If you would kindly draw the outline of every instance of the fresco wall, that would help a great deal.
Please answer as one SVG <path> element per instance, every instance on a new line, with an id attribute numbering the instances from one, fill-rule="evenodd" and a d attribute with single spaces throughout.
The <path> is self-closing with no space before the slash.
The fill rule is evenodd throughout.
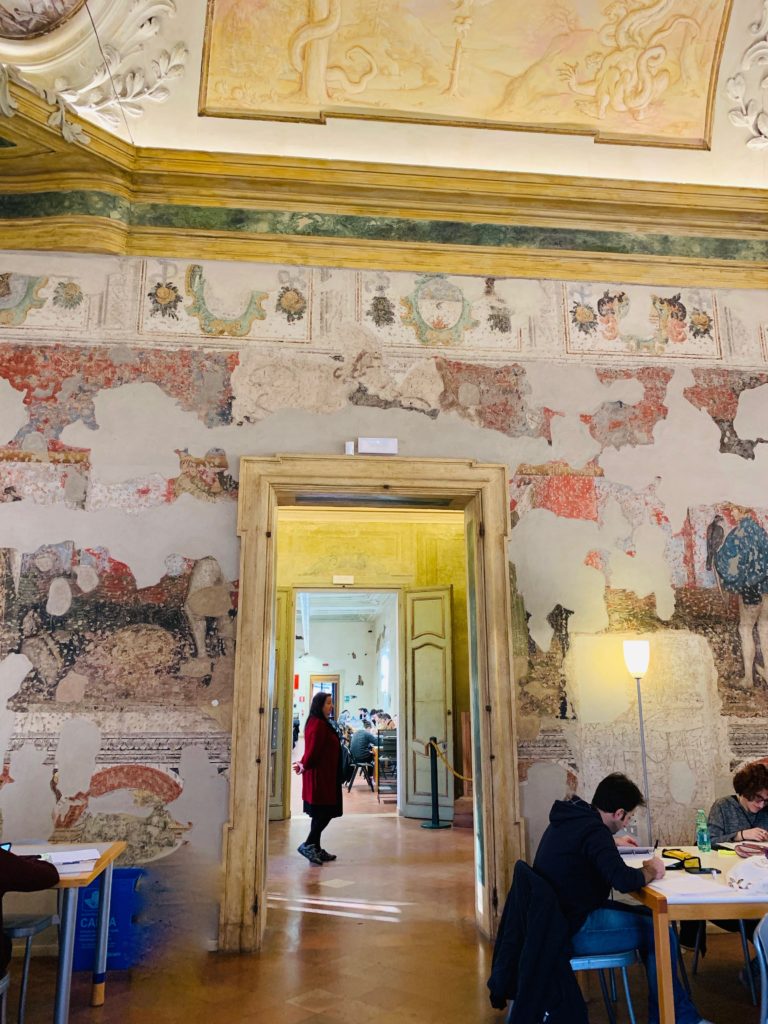
<path id="1" fill-rule="evenodd" d="M 526 810 L 535 832 L 543 808 L 569 784 L 586 793 L 604 772 L 619 767 L 640 776 L 633 684 L 620 663 L 621 635 L 650 634 L 654 650 L 646 697 L 651 781 L 662 839 L 680 839 L 693 814 L 722 790 L 734 765 L 765 753 L 768 734 L 768 495 L 766 487 L 768 296 L 764 293 L 555 282 L 393 274 L 257 265 L 9 253 L 0 256 L 0 659 L 3 836 L 69 840 L 126 837 L 129 861 L 148 864 L 169 892 L 194 880 L 207 911 L 191 931 L 201 943 L 215 936 L 216 868 L 226 804 L 238 566 L 235 526 L 238 459 L 243 453 L 342 452 L 344 440 L 360 435 L 397 435 L 403 455 L 475 458 L 509 465 L 521 769 Z"/>

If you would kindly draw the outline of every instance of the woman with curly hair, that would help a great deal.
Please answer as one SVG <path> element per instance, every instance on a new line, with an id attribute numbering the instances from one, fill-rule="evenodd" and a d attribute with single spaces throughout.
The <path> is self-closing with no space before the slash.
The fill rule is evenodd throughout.
<path id="1" fill-rule="evenodd" d="M 768 765 L 761 761 L 756 761 L 740 769 L 733 777 L 734 794 L 715 801 L 710 810 L 708 820 L 710 835 L 713 842 L 738 842 L 745 841 L 768 842 Z"/>

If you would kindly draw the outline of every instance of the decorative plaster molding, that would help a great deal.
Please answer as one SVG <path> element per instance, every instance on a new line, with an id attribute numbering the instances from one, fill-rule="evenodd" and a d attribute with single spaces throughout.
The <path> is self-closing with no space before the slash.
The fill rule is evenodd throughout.
<path id="1" fill-rule="evenodd" d="M 175 0 L 132 0 L 128 13 L 115 28 L 110 38 L 101 40 L 99 62 L 83 81 L 71 81 L 55 62 L 44 77 L 27 78 L 22 67 L 12 64 L 0 64 L 0 116 L 12 117 L 16 106 L 10 95 L 9 85 L 11 81 L 33 92 L 54 108 L 46 123 L 60 130 L 66 141 L 87 143 L 89 138 L 79 125 L 68 118 L 68 112 L 99 121 L 113 129 L 117 127 L 123 114 L 136 118 L 143 116 L 146 101 L 163 102 L 171 95 L 167 84 L 183 74 L 189 51 L 183 42 L 178 42 L 169 50 L 149 46 L 149 41 L 158 35 L 164 19 L 176 15 Z M 94 66 L 96 53 L 92 52 L 77 60 L 77 67 Z M 100 44 L 95 36 L 90 45 L 92 50 Z M 74 63 L 72 54 L 66 54 L 67 64 Z"/>
<path id="2" fill-rule="evenodd" d="M 764 91 L 768 86 L 768 76 L 757 82 L 757 76 L 753 75 L 748 83 L 746 75 L 756 66 L 764 66 L 768 61 L 768 0 L 763 0 L 763 9 L 760 21 L 750 25 L 750 32 L 758 38 L 746 50 L 741 61 L 741 72 L 727 80 L 726 89 L 728 97 L 739 106 L 729 111 L 729 118 L 732 124 L 740 128 L 745 128 L 752 134 L 746 143 L 747 147 L 754 149 L 768 149 L 768 113 L 763 100 L 762 105 L 755 96 L 748 95 L 748 84 L 757 92 L 758 88 Z"/>

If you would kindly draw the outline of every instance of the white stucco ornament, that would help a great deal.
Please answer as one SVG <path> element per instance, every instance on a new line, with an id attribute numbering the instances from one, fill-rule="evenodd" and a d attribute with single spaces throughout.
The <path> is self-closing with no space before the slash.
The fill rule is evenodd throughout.
<path id="1" fill-rule="evenodd" d="M 759 100 L 755 97 L 759 89 L 764 95 L 768 85 L 768 76 L 761 77 L 753 70 L 768 65 L 768 0 L 763 0 L 763 9 L 760 21 L 750 25 L 750 33 L 757 38 L 747 49 L 742 58 L 740 72 L 727 80 L 726 87 L 727 95 L 737 106 L 729 111 L 729 118 L 732 124 L 740 128 L 746 128 L 751 134 L 746 143 L 747 147 L 754 149 L 764 149 L 768 147 L 768 115 L 764 99 Z"/>
<path id="2" fill-rule="evenodd" d="M 12 116 L 16 107 L 8 86 L 12 82 L 34 92 L 54 108 L 47 123 L 59 129 L 67 141 L 88 142 L 88 136 L 67 116 L 73 113 L 116 130 L 128 118 L 139 118 L 144 114 L 146 103 L 163 102 L 170 96 L 170 82 L 183 76 L 189 52 L 184 42 L 166 43 L 162 36 L 166 21 L 177 13 L 176 0 L 126 0 L 112 4 L 101 1 L 83 9 L 60 30 L 52 32 L 42 39 L 10 42 L 0 41 L 0 116 Z"/>

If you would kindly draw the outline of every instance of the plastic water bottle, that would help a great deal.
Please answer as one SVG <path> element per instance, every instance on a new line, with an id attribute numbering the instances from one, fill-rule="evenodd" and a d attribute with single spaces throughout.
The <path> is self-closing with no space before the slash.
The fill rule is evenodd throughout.
<path id="1" fill-rule="evenodd" d="M 707 853 L 711 851 L 711 841 L 708 826 L 706 812 L 702 809 L 697 810 L 696 825 L 696 841 L 697 847 L 700 853 Z"/>

